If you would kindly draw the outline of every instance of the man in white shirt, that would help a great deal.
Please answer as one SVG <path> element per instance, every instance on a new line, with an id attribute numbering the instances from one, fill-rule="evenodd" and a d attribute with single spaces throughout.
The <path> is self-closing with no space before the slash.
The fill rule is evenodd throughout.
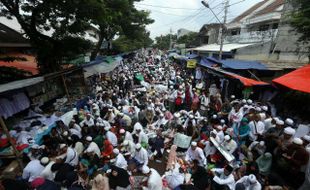
<path id="1" fill-rule="evenodd" d="M 142 188 L 144 190 L 162 190 L 163 188 L 162 179 L 158 172 L 154 169 L 150 168 L 146 165 L 142 167 L 142 172 L 146 177 L 147 175 L 147 184 L 146 188 L 144 185 Z"/>
<path id="2" fill-rule="evenodd" d="M 30 161 L 26 166 L 23 171 L 22 177 L 23 179 L 29 181 L 27 182 L 32 182 L 35 178 L 39 177 L 41 173 L 44 169 L 44 168 L 43 164 L 42 166 L 39 160 L 37 159 L 33 159 L 35 160 Z"/>
<path id="3" fill-rule="evenodd" d="M 214 177 L 213 178 L 212 183 L 211 183 L 213 188 L 211 189 L 222 189 L 226 187 L 227 187 L 231 190 L 233 190 L 234 189 L 235 181 L 233 174 L 233 168 L 230 166 L 228 165 L 224 168 L 215 168 L 211 169 L 211 171 Z"/>
<path id="4" fill-rule="evenodd" d="M 68 145 L 62 144 L 61 143 L 60 148 L 63 152 L 66 152 L 66 158 L 64 163 L 66 163 L 74 167 L 78 165 L 79 159 L 78 154 L 75 149 L 72 148 L 67 146 Z"/>
<path id="5" fill-rule="evenodd" d="M 223 145 L 230 154 L 233 154 L 236 150 L 238 147 L 237 143 L 228 135 L 227 135 L 224 137 L 225 141 L 224 139 Z"/>
<path id="6" fill-rule="evenodd" d="M 240 179 L 235 183 L 237 184 L 242 183 L 244 185 L 245 189 L 246 190 L 261 190 L 262 188 L 261 184 L 258 181 L 255 176 L 256 175 L 250 174 L 249 176 L 245 176 Z"/>
<path id="7" fill-rule="evenodd" d="M 254 120 L 249 123 L 250 130 L 249 137 L 251 141 L 255 141 L 257 140 L 259 136 L 263 135 L 264 131 L 265 131 L 265 127 L 264 123 L 260 120 L 260 118 L 259 114 L 256 114 L 254 118 Z"/>
<path id="8" fill-rule="evenodd" d="M 122 153 L 121 154 L 119 150 L 115 148 L 114 150 L 113 148 L 113 152 L 116 157 L 115 156 L 115 161 L 114 165 L 120 168 L 122 168 L 126 170 L 128 165 L 127 162 L 124 157 Z"/>
<path id="9" fill-rule="evenodd" d="M 86 139 L 86 145 L 88 145 L 85 151 L 83 152 L 93 152 L 100 158 L 101 153 L 100 149 L 96 143 L 94 142 L 92 142 L 92 137 L 88 136 Z"/>
<path id="10" fill-rule="evenodd" d="M 104 129 L 106 132 L 105 137 L 106 135 L 106 138 L 110 141 L 113 146 L 113 147 L 117 147 L 118 143 L 118 141 L 116 135 L 112 132 L 111 132 L 109 127 L 105 127 Z"/>
<path id="11" fill-rule="evenodd" d="M 202 149 L 198 147 L 197 148 L 197 144 L 196 142 L 192 142 L 191 145 L 191 147 L 189 147 L 186 153 L 185 160 L 185 161 L 190 162 L 194 161 L 192 160 L 196 160 L 198 161 L 200 166 L 205 166 L 207 163 L 207 161 Z"/>
<path id="12" fill-rule="evenodd" d="M 243 113 L 242 109 L 240 109 L 240 105 L 237 103 L 236 102 L 233 108 L 230 112 L 228 116 L 229 123 L 230 122 L 232 123 L 232 127 L 233 127 L 239 123 L 240 123 L 242 119 L 244 114 Z"/>
<path id="13" fill-rule="evenodd" d="M 41 160 L 41 164 L 46 167 L 44 169 L 41 173 L 40 176 L 48 180 L 53 181 L 55 177 L 55 173 L 51 171 L 51 168 L 54 163 L 55 165 L 55 162 L 54 161 L 50 161 L 49 158 L 45 157 L 44 156 Z"/>
<path id="14" fill-rule="evenodd" d="M 134 158 L 136 162 L 137 168 L 140 169 L 143 167 L 141 166 L 147 166 L 148 162 L 148 154 L 147 150 L 142 147 L 140 143 L 138 143 L 137 145 L 136 143 L 136 147 L 135 145 L 136 150 Z"/>
<path id="15" fill-rule="evenodd" d="M 135 156 L 135 143 L 134 145 L 133 141 L 124 140 L 124 143 L 123 141 L 122 145 L 124 149 L 125 154 L 123 155 L 127 155 L 133 157 Z"/>
<path id="16" fill-rule="evenodd" d="M 93 118 L 92 118 L 90 113 L 88 113 L 87 112 L 86 117 L 80 124 L 81 127 L 87 126 L 88 127 L 93 127 L 94 126 L 94 122 Z"/>
<path id="17" fill-rule="evenodd" d="M 133 139 L 132 134 L 124 129 L 120 129 L 119 134 L 120 132 L 121 138 L 123 141 L 127 140 L 128 141 L 132 141 L 133 143 Z"/>

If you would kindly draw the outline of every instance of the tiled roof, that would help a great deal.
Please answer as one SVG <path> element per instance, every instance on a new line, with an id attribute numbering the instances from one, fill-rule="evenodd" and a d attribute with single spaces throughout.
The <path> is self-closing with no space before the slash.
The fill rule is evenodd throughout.
<path id="1" fill-rule="evenodd" d="M 254 11 L 260 7 L 268 1 L 269 0 L 266 0 L 262 1 L 256 4 L 240 15 L 234 19 L 231 23 L 238 22 L 242 21 L 241 20 L 249 15 Z"/>
<path id="2" fill-rule="evenodd" d="M 263 9 L 259 11 L 252 16 L 253 17 L 266 14 L 274 12 L 275 10 L 285 3 L 285 0 L 275 0 L 275 1 Z"/>

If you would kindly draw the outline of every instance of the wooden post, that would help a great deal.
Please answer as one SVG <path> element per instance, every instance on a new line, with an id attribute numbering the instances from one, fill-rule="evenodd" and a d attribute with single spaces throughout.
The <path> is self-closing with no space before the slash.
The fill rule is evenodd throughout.
<path id="1" fill-rule="evenodd" d="M 66 84 L 64 75 L 62 73 L 61 77 L 62 75 L 62 79 L 65 89 L 68 100 L 69 104 L 71 102 L 70 99 L 70 97 L 67 86 Z"/>
<path id="2" fill-rule="evenodd" d="M 13 149 L 13 151 L 15 155 L 21 169 L 22 171 L 24 167 L 23 166 L 22 160 L 20 158 L 21 154 L 20 153 L 17 149 L 13 141 L 6 125 L 4 122 L 3 118 L 0 115 L 0 124 L 8 139 Z"/>

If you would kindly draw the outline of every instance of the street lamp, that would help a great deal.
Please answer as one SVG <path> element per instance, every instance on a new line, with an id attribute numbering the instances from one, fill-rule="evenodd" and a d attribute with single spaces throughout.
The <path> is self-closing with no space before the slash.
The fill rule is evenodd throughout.
<path id="1" fill-rule="evenodd" d="M 205 0 L 201 1 L 201 2 L 206 8 L 210 9 L 210 10 L 215 17 L 217 19 L 221 26 L 220 31 L 221 29 L 220 36 L 220 45 L 219 60 L 222 60 L 223 48 L 224 39 L 223 30 L 224 24 L 226 23 L 226 19 L 228 4 L 228 0 L 226 0 L 225 7 L 225 12 L 224 23 L 222 23 L 222 22 L 217 16 L 209 5 Z"/>

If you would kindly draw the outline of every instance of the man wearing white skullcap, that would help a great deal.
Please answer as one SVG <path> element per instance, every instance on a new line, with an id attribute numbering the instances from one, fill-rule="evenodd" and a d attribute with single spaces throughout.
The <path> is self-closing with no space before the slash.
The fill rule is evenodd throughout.
<path id="1" fill-rule="evenodd" d="M 145 190 L 159 190 L 163 189 L 163 185 L 161 176 L 160 175 L 156 170 L 145 165 L 145 166 L 142 167 L 142 173 L 148 178 L 144 180 L 146 182 L 146 186 L 142 186 L 142 189 Z"/>
<path id="2" fill-rule="evenodd" d="M 294 125 L 294 121 L 292 119 L 288 118 L 285 120 L 285 124 L 288 126 L 289 126 L 293 127 Z"/>
<path id="3" fill-rule="evenodd" d="M 110 141 L 113 146 L 113 147 L 117 147 L 118 143 L 117 136 L 112 132 L 111 132 L 109 127 L 105 127 L 104 130 L 105 130 L 105 134 L 106 138 Z"/>
<path id="4" fill-rule="evenodd" d="M 40 160 L 36 159 L 35 159 L 31 161 L 30 161 L 23 170 L 22 179 L 27 180 L 25 181 L 31 182 L 36 178 L 40 176 L 41 172 L 43 171 L 45 167 L 41 164 Z"/>
<path id="5" fill-rule="evenodd" d="M 127 140 L 128 141 L 132 141 L 133 143 L 133 138 L 132 134 L 128 131 L 125 131 L 125 129 L 120 129 L 119 133 L 121 136 L 121 140 L 123 141 Z"/>
<path id="6" fill-rule="evenodd" d="M 228 121 L 232 123 L 232 128 L 235 128 L 241 121 L 244 115 L 243 111 L 244 110 L 240 109 L 240 105 L 237 103 L 235 104 L 234 104 L 233 108 L 228 115 Z"/>
<path id="7" fill-rule="evenodd" d="M 293 136 L 295 135 L 295 129 L 294 129 L 290 127 L 288 127 L 284 128 L 284 130 L 283 135 L 280 136 L 279 141 L 279 145 L 283 151 L 284 150 L 288 147 L 287 146 L 291 144 L 293 140 Z"/>
<path id="8" fill-rule="evenodd" d="M 123 151 L 125 156 L 131 156 L 133 158 L 135 156 L 135 152 L 136 150 L 135 145 L 133 141 L 124 140 L 122 144 L 120 145 L 123 147 L 122 150 Z"/>
<path id="9" fill-rule="evenodd" d="M 223 145 L 230 154 L 233 154 L 236 150 L 238 147 L 238 146 L 235 140 L 232 139 L 229 135 L 225 135 Z"/>
<path id="10" fill-rule="evenodd" d="M 140 143 L 138 143 L 137 145 L 136 143 L 135 149 L 136 149 L 134 158 L 135 160 L 136 165 L 138 169 L 140 169 L 144 166 L 147 166 L 149 159 L 148 161 L 149 157 L 148 159 L 148 153 L 146 149 L 142 147 Z"/>
<path id="11" fill-rule="evenodd" d="M 262 190 L 262 187 L 258 180 L 256 179 L 255 175 L 251 174 L 249 176 L 245 176 L 240 179 L 235 183 L 237 184 L 241 184 L 239 183 L 243 184 L 246 190 Z"/>
<path id="12" fill-rule="evenodd" d="M 264 154 L 266 150 L 266 146 L 264 141 L 255 141 L 253 142 L 249 145 L 247 154 L 248 158 L 248 159 L 253 161 L 260 156 Z"/>
<path id="13" fill-rule="evenodd" d="M 254 116 L 254 120 L 249 123 L 249 126 L 251 130 L 250 129 L 250 133 L 249 136 L 251 141 L 255 141 L 261 136 L 262 136 L 265 130 L 265 126 L 263 122 L 262 122 L 259 114 L 257 114 Z"/>
<path id="14" fill-rule="evenodd" d="M 185 157 L 185 161 L 190 162 L 194 161 L 192 160 L 196 160 L 198 161 L 200 166 L 205 166 L 207 163 L 207 161 L 203 151 L 200 147 L 197 147 L 197 142 L 192 141 L 194 142 L 191 143 L 191 147 L 189 147 L 186 153 Z"/>
<path id="15" fill-rule="evenodd" d="M 298 138 L 294 138 L 293 141 L 293 143 L 287 147 L 287 148 L 282 155 L 289 167 L 289 168 L 284 169 L 284 172 L 288 172 L 287 175 L 291 178 L 296 178 L 297 175 L 298 177 L 299 172 L 303 166 L 307 164 L 309 160 L 309 154 L 303 146 L 303 143 L 302 139 Z M 283 168 L 279 168 L 282 169 L 283 171 Z"/>
<path id="16" fill-rule="evenodd" d="M 40 173 L 40 177 L 42 177 L 48 180 L 49 180 L 53 181 L 55 177 L 55 173 L 51 171 L 51 168 L 54 163 L 55 165 L 55 162 L 54 161 L 50 161 L 49 158 L 45 157 L 44 156 L 41 160 L 41 164 L 45 167 L 43 171 Z"/>
<path id="17" fill-rule="evenodd" d="M 120 151 L 116 148 L 112 150 L 114 151 L 113 152 L 115 156 L 115 161 L 114 165 L 120 168 L 122 168 L 126 170 L 128 165 L 127 166 L 127 162 L 124 157 L 122 153 L 120 153 Z"/>
<path id="18" fill-rule="evenodd" d="M 96 143 L 92 141 L 92 137 L 88 136 L 86 138 L 86 145 L 87 147 L 85 151 L 83 152 L 87 152 L 86 153 L 90 151 L 92 151 L 96 154 L 97 154 L 98 157 L 100 157 L 101 153 L 100 149 Z"/>

